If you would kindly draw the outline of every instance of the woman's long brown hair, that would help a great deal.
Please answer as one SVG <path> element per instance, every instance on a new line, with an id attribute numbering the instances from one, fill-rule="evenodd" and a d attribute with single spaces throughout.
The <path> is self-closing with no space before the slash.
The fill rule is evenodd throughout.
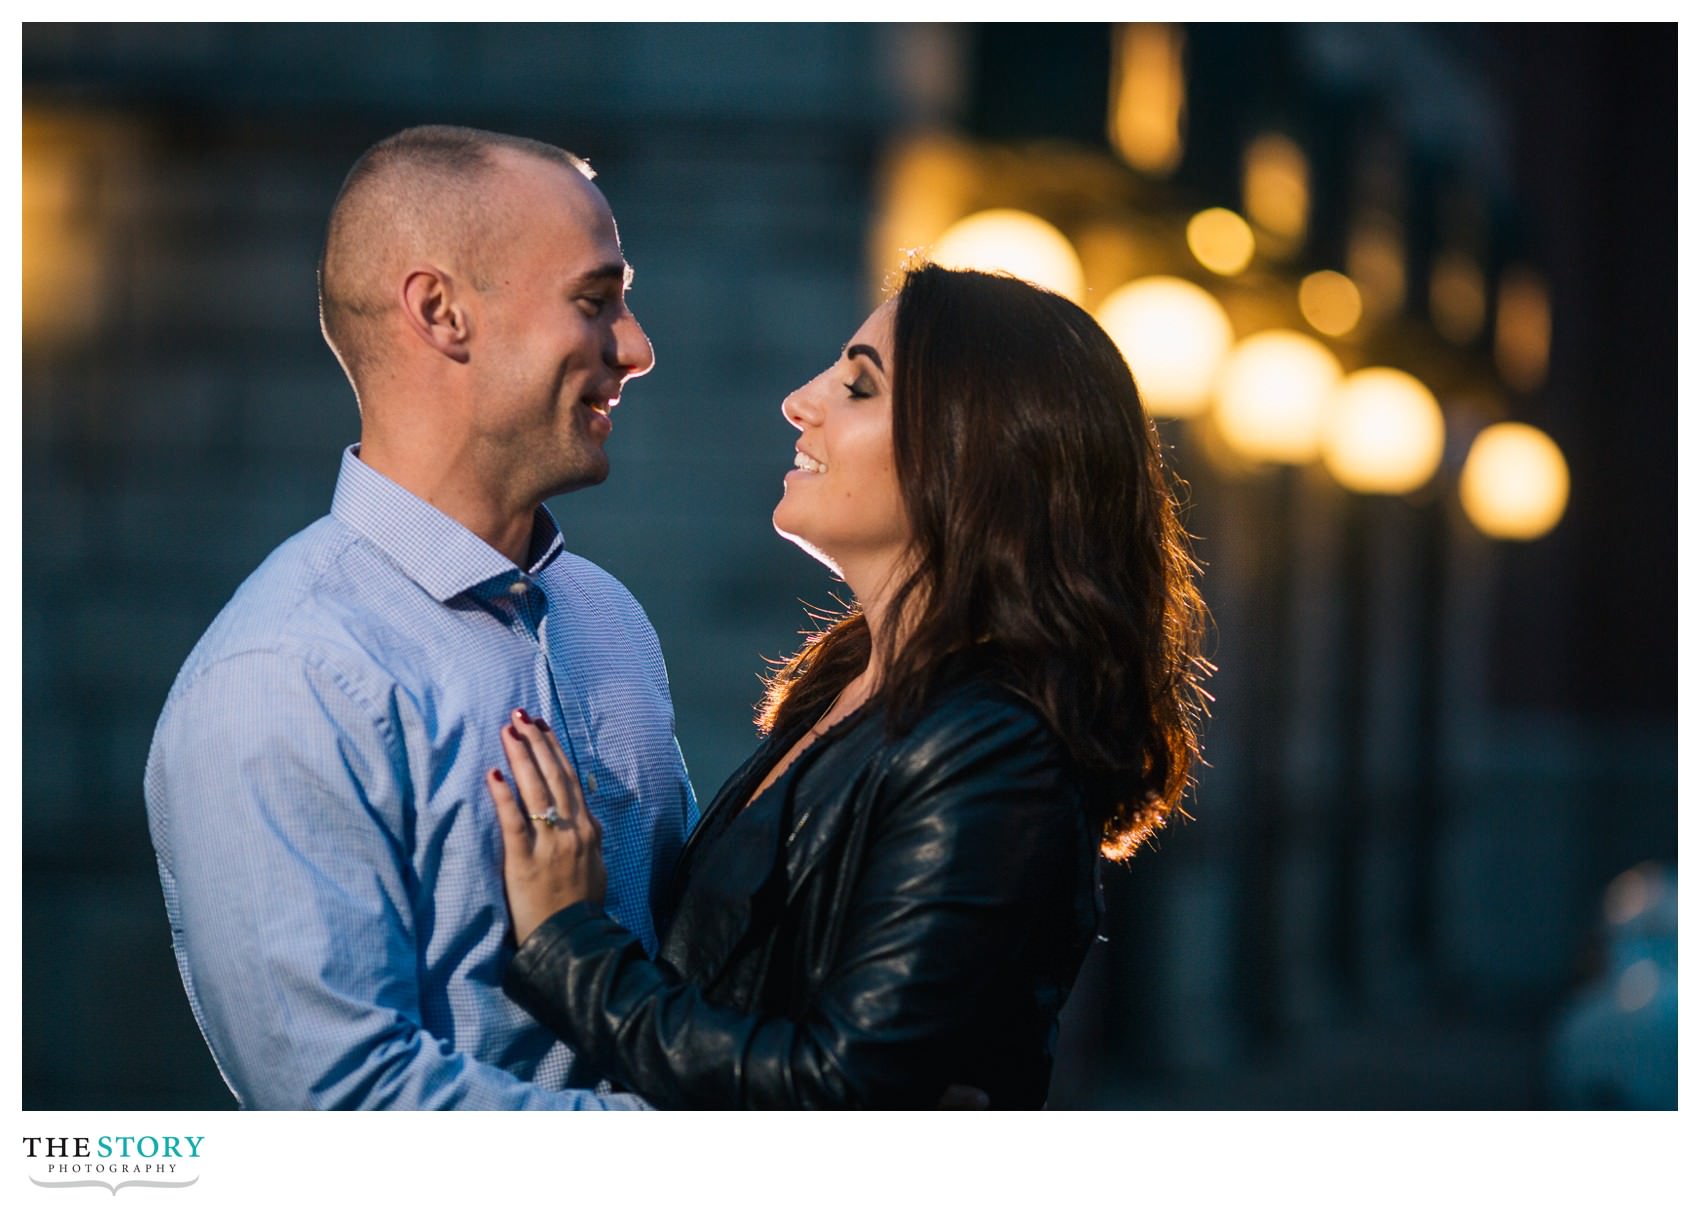
<path id="1" fill-rule="evenodd" d="M 892 397 L 893 441 L 898 479 L 914 538 L 912 571 L 895 592 L 887 617 L 909 621 L 901 638 L 885 632 L 874 655 L 866 622 L 854 608 L 811 637 L 771 675 L 759 720 L 765 731 L 816 717 L 872 657 L 884 668 L 880 686 L 889 725 L 899 733 L 922 712 L 945 657 L 977 645 L 994 658 L 1001 679 L 1037 707 L 1083 771 L 1104 814 L 1103 855 L 1127 859 L 1178 810 L 1200 748 L 1205 610 L 1156 432 L 1119 350 L 1090 316 L 1068 300 L 1010 277 L 924 265 L 906 272 L 896 296 Z"/>

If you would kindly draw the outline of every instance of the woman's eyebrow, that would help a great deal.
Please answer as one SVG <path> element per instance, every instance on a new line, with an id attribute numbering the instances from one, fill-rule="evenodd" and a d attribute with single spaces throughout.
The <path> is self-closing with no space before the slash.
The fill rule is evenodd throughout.
<path id="1" fill-rule="evenodd" d="M 878 351 L 869 345 L 861 344 L 848 346 L 844 351 L 844 356 L 848 358 L 859 356 L 864 357 L 870 361 L 883 373 L 885 372 L 883 361 Z"/>

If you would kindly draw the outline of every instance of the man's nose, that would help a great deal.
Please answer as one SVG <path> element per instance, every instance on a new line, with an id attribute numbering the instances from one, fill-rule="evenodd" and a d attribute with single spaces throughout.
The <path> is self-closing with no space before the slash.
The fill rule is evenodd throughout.
<path id="1" fill-rule="evenodd" d="M 628 310 L 616 323 L 614 329 L 614 361 L 621 368 L 625 378 L 634 378 L 646 374 L 653 368 L 655 361 L 653 347 L 635 316 Z"/>

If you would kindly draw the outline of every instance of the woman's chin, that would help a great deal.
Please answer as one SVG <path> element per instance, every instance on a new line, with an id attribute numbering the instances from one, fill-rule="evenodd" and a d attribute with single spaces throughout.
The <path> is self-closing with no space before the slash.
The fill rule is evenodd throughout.
<path id="1" fill-rule="evenodd" d="M 782 509 L 775 511 L 773 522 L 775 530 L 781 537 L 793 543 L 806 553 L 824 565 L 836 576 L 842 577 L 840 568 L 836 561 L 807 538 L 787 528 L 781 516 Z"/>

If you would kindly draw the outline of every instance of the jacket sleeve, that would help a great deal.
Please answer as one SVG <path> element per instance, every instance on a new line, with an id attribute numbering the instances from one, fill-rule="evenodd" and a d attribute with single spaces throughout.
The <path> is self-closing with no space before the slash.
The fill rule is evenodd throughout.
<path id="1" fill-rule="evenodd" d="M 775 1108 L 932 1107 L 952 1080 L 952 1044 L 986 1012 L 983 999 L 1037 977 L 1011 969 L 1031 962 L 1027 936 L 1047 918 L 1038 908 L 1069 894 L 1086 834 L 1080 798 L 1059 743 L 1031 712 L 1003 702 L 972 702 L 936 715 L 904 741 L 875 803 L 862 869 L 855 880 L 838 947 L 808 1014 L 798 1020 L 745 1013 L 706 1001 L 697 987 L 647 958 L 633 936 L 585 903 L 567 908 L 544 923 L 520 948 L 504 982 L 511 996 L 610 1074 L 657 1106 Z"/>

